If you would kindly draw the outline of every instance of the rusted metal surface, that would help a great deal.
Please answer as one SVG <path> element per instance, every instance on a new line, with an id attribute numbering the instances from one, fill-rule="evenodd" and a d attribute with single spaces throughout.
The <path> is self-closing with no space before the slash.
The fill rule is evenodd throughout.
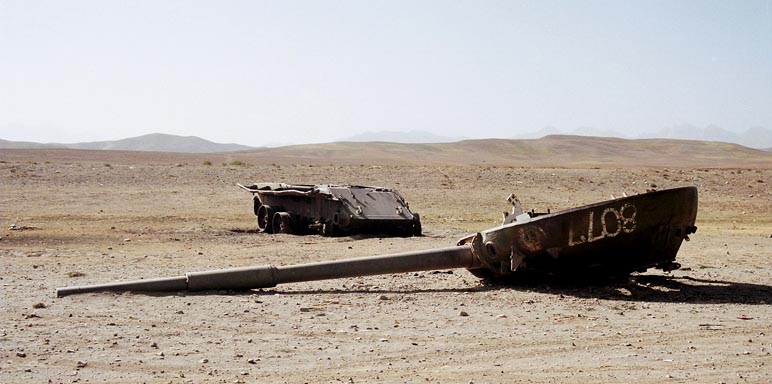
<path id="1" fill-rule="evenodd" d="M 91 286 L 59 288 L 56 293 L 59 297 L 78 293 L 108 291 L 236 290 L 273 287 L 277 284 L 370 275 L 440 269 L 465 268 L 477 276 L 487 278 L 517 278 L 521 276 L 597 277 L 625 275 L 653 268 L 668 270 L 679 268 L 675 258 L 683 240 L 696 231 L 697 190 L 694 186 L 639 194 L 553 213 L 522 212 L 519 202 L 513 195 L 509 199 L 515 208 L 512 214 L 505 215 L 505 224 L 461 239 L 455 247 L 290 266 L 263 266 L 200 272 L 164 279 L 143 280 Z"/>
<path id="2" fill-rule="evenodd" d="M 305 185 L 278 183 L 257 183 L 250 186 L 238 185 L 253 194 L 254 209 L 259 229 L 268 233 L 291 233 L 298 234 L 319 233 L 327 236 L 346 235 L 361 233 L 373 233 L 408 236 L 421 234 L 421 226 L 419 214 L 410 211 L 408 203 L 396 190 L 379 187 L 339 185 Z"/>
<path id="3" fill-rule="evenodd" d="M 472 244 L 476 255 L 486 267 L 482 275 L 499 277 L 509 275 L 515 272 L 550 275 L 603 274 L 623 274 L 655 267 L 666 270 L 677 269 L 676 254 L 683 240 L 688 240 L 688 235 L 696 231 L 697 190 L 694 186 L 646 193 L 607 201 L 553 213 L 528 213 L 519 215 L 515 221 L 461 240 L 459 244 Z"/>

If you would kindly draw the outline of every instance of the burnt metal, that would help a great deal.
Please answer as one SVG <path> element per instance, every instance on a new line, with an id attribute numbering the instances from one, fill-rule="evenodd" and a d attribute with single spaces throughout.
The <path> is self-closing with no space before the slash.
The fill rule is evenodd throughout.
<path id="1" fill-rule="evenodd" d="M 683 187 L 620 198 L 553 213 L 522 212 L 516 197 L 510 197 L 514 207 L 512 214 L 505 215 L 505 224 L 461 239 L 454 247 L 378 256 L 287 266 L 262 266 L 189 273 L 179 277 L 61 288 L 56 291 L 58 297 L 81 293 L 104 291 L 171 291 L 242 290 L 272 287 L 284 283 L 440 269 L 465 268 L 477 276 L 485 278 L 517 278 L 521 276 L 556 276 L 569 278 L 587 276 L 617 276 L 657 268 L 668 271 L 680 267 L 675 258 L 683 240 L 696 231 L 697 191 L 696 187 Z"/>
<path id="2" fill-rule="evenodd" d="M 250 186 L 238 185 L 253 194 L 254 212 L 260 230 L 269 233 L 285 233 L 300 234 L 317 233 L 327 236 L 350 235 L 362 233 L 372 233 L 407 236 L 420 236 L 422 231 L 419 214 L 410 211 L 407 201 L 395 190 L 381 187 L 346 185 L 310 185 L 275 183 L 256 183 Z"/>
<path id="3" fill-rule="evenodd" d="M 528 212 L 519 214 L 512 222 L 482 232 L 459 241 L 459 245 L 467 244 L 472 246 L 475 254 L 485 267 L 471 272 L 486 277 L 501 277 L 517 272 L 548 275 L 568 275 L 587 274 L 622 275 L 654 267 L 665 270 L 672 270 L 680 267 L 675 261 L 676 254 L 683 240 L 688 240 L 688 235 L 696 231 L 697 187 L 684 187 L 669 190 L 653 191 L 638 195 L 620 198 L 553 213 Z"/>

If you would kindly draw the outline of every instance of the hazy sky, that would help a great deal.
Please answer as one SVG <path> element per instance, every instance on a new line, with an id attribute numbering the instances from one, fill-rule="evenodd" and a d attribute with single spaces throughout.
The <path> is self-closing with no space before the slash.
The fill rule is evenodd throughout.
<path id="1" fill-rule="evenodd" d="M 365 131 L 427 131 L 448 136 L 509 137 L 551 126 L 567 131 L 584 126 L 630 133 L 658 130 L 680 124 L 715 125 L 738 133 L 754 126 L 772 127 L 772 1 L 288 1 L 0 1 L 0 139 L 57 142 L 111 140 L 155 132 L 198 136 L 215 141 L 253 145 L 331 141 Z"/>

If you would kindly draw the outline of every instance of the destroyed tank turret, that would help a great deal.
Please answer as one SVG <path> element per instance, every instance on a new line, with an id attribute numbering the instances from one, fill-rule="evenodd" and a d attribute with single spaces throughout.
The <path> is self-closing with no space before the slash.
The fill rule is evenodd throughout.
<path id="1" fill-rule="evenodd" d="M 350 235 L 362 233 L 373 233 L 406 236 L 420 236 L 422 231 L 419 214 L 410 211 L 407 201 L 396 190 L 381 187 L 346 185 L 308 185 L 277 183 L 256 183 L 250 186 L 238 185 L 253 195 L 253 211 L 257 219 L 258 228 L 265 233 L 289 233 L 298 234 L 319 233 L 326 236 Z"/>
<path id="2" fill-rule="evenodd" d="M 669 270 L 680 268 L 674 260 L 683 240 L 696 230 L 697 192 L 696 187 L 684 187 L 624 197 L 554 213 L 522 212 L 518 200 L 512 195 L 513 212 L 505 216 L 505 223 L 501 226 L 480 232 L 460 240 L 456 246 L 414 252 L 287 266 L 262 266 L 189 273 L 176 277 L 61 288 L 56 291 L 58 297 L 80 293 L 103 291 L 178 291 L 243 290 L 274 287 L 278 284 L 349 277 L 456 268 L 465 268 L 477 276 L 487 278 L 517 278 L 521 276 L 553 276 L 569 278 L 588 276 L 619 276 L 654 268 Z"/>

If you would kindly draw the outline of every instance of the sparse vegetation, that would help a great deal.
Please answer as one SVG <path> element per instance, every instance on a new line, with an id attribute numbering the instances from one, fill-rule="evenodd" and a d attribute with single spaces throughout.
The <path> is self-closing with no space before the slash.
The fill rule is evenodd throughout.
<path id="1" fill-rule="evenodd" d="M 212 164 L 212 162 L 208 160 L 207 160 L 203 162 L 203 165 L 206 166 L 211 166 Z"/>
<path id="2" fill-rule="evenodd" d="M 235 166 L 247 166 L 248 164 L 240 160 L 233 160 L 229 162 L 228 165 Z"/>

